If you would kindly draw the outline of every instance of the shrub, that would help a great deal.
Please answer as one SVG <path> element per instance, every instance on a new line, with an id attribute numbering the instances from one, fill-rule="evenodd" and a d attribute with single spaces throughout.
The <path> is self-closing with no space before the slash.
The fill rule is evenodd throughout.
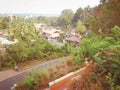
<path id="1" fill-rule="evenodd" d="M 34 81 L 34 77 L 30 76 L 26 76 L 24 80 L 23 81 L 23 85 L 29 86 L 33 86 L 35 79 Z"/>
<path id="2" fill-rule="evenodd" d="M 88 60 L 94 60 L 96 61 L 94 73 L 97 77 L 101 77 L 101 79 L 99 80 L 103 88 L 102 90 L 112 90 L 112 88 L 113 86 L 115 90 L 118 88 L 119 90 L 120 82 L 120 58 L 119 60 L 120 56 L 120 50 L 119 39 L 119 35 L 120 35 L 118 31 L 120 30 L 120 28 L 118 27 L 114 27 L 112 31 L 114 33 L 109 34 L 108 36 L 102 37 L 96 36 L 89 38 L 85 38 L 81 41 L 80 48 L 78 48 L 74 54 L 75 55 L 75 59 L 79 62 L 83 61 L 87 56 Z M 110 77 L 113 81 L 108 83 L 105 79 L 107 74 L 110 73 L 111 75 L 111 77 Z M 112 83 L 113 83 L 115 84 L 111 86 Z M 91 79 L 91 76 L 90 77 Z M 102 83 L 103 82 L 105 83 Z"/>
<path id="3" fill-rule="evenodd" d="M 33 90 L 34 89 L 35 81 L 34 77 L 29 75 L 30 76 L 26 76 L 23 81 L 24 82 L 19 83 L 19 85 L 14 89 L 17 90 Z"/>

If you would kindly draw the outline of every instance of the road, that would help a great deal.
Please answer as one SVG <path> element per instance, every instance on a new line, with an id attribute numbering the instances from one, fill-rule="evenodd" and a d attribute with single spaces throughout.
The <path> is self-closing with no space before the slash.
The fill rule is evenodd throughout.
<path id="1" fill-rule="evenodd" d="M 10 89 L 14 84 L 23 80 L 26 75 L 27 75 L 29 71 L 36 69 L 39 69 L 48 67 L 58 63 L 60 63 L 60 61 L 64 60 L 68 57 L 65 57 L 61 58 L 49 61 L 42 64 L 38 65 L 26 70 L 19 72 L 18 74 L 11 77 L 5 80 L 1 81 L 0 82 L 0 90 L 10 90 Z"/>

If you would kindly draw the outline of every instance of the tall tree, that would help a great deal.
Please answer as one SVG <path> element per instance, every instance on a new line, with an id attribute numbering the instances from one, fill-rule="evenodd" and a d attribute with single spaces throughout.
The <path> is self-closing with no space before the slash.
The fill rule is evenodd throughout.
<path id="1" fill-rule="evenodd" d="M 93 18 L 89 19 L 88 23 L 92 25 L 90 25 L 92 30 L 93 30 L 97 33 L 99 30 L 100 29 L 106 34 L 112 33 L 111 32 L 111 27 L 112 29 L 115 25 L 120 26 L 120 15 L 119 17 L 120 13 L 120 0 L 108 0 L 106 3 L 102 4 L 100 4 L 97 8 L 96 6 L 95 13 L 95 14 Z"/>
<path id="2" fill-rule="evenodd" d="M 109 1 L 107 0 L 100 0 L 100 3 L 103 4 Z"/>
<path id="3" fill-rule="evenodd" d="M 76 24 L 80 19 L 80 21 L 84 21 L 84 20 L 92 15 L 93 15 L 93 13 L 94 9 L 92 8 L 88 5 L 88 6 L 83 9 L 81 8 L 77 9 L 77 10 L 73 18 L 72 22 L 75 26 Z"/>
<path id="4" fill-rule="evenodd" d="M 77 9 L 76 13 L 74 15 L 73 19 L 73 23 L 75 23 L 79 20 L 81 20 L 82 21 L 84 17 L 83 14 L 83 10 L 84 9 L 81 8 Z"/>
<path id="5" fill-rule="evenodd" d="M 2 20 L 3 20 L 1 16 L 0 18 L 0 29 L 4 28 L 2 26 Z"/>
<path id="6" fill-rule="evenodd" d="M 8 17 L 4 17 L 2 21 L 2 25 L 3 29 L 5 29 L 9 27 L 10 21 L 10 17 L 6 16 Z"/>
<path id="7" fill-rule="evenodd" d="M 26 20 L 22 18 L 17 18 L 17 19 L 13 21 L 10 25 L 8 29 L 8 33 L 11 34 L 9 33 L 13 33 L 13 36 L 11 37 L 15 37 L 13 38 L 20 40 L 18 41 L 23 41 L 27 43 L 31 41 L 31 39 L 35 39 L 37 37 L 36 34 L 34 24 L 32 20 L 33 19 L 27 20 Z"/>
<path id="8" fill-rule="evenodd" d="M 70 9 L 67 9 L 63 10 L 61 14 L 58 18 L 58 25 L 63 26 L 61 27 L 65 27 L 70 24 L 71 24 L 72 18 L 73 20 L 73 15 L 74 15 L 72 10 Z"/>

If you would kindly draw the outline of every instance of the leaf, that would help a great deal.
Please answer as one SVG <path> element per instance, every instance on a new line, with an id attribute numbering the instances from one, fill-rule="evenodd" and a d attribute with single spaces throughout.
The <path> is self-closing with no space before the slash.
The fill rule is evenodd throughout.
<path id="1" fill-rule="evenodd" d="M 115 68 L 119 68 L 119 65 L 114 63 L 110 65 L 112 66 L 110 67 Z"/>

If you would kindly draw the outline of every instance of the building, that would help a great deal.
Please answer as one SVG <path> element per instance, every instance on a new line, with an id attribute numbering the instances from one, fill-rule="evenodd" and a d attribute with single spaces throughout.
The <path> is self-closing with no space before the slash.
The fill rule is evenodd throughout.
<path id="1" fill-rule="evenodd" d="M 42 31 L 43 33 L 43 37 L 47 39 L 58 39 L 60 37 L 60 33 L 63 33 L 61 31 L 54 28 L 50 28 L 52 29 L 43 29 Z"/>
<path id="2" fill-rule="evenodd" d="M 65 40 L 69 43 L 73 43 L 71 44 L 78 45 L 80 42 L 80 38 L 79 37 L 74 35 L 75 36 L 66 37 Z"/>

